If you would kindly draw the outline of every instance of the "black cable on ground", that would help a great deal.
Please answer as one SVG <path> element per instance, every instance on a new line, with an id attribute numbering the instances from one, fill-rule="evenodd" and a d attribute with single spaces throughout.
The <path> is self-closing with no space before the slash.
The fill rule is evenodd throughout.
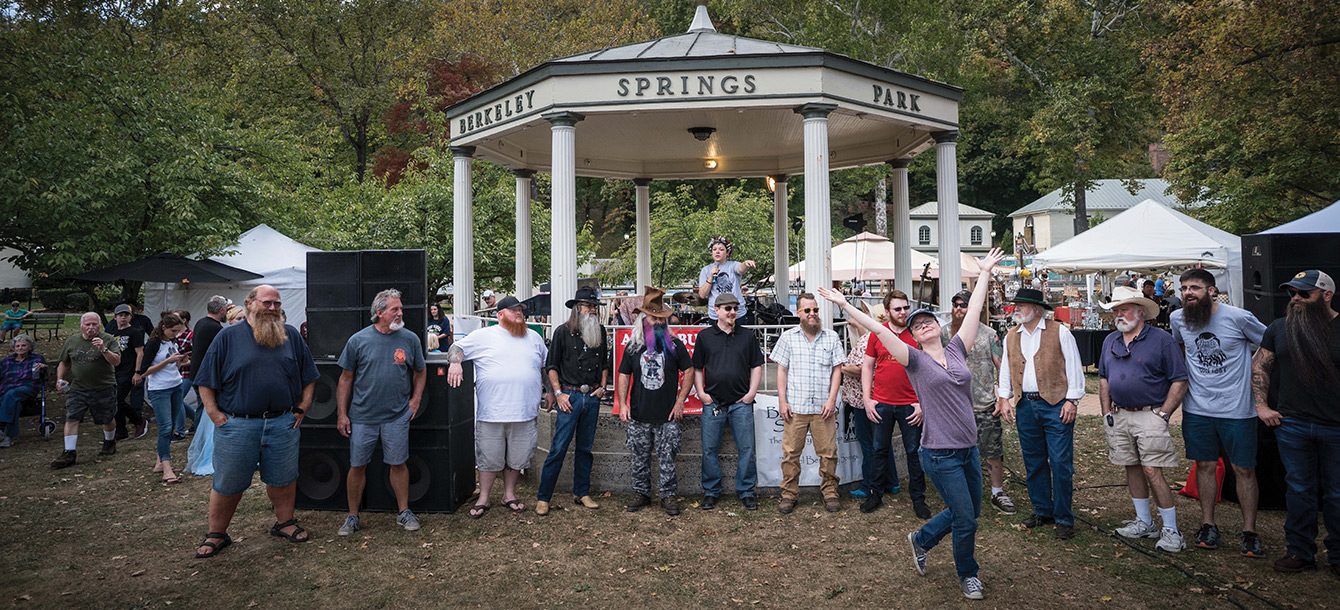
<path id="1" fill-rule="evenodd" d="M 1219 590 L 1226 585 L 1229 591 L 1240 591 L 1277 610 L 1284 610 L 1283 607 L 1268 599 L 1233 582 L 1216 577 L 1214 578 L 1224 584 L 1217 584 L 1210 579 L 1208 574 L 1203 577 L 1174 561 L 1170 554 L 1150 550 L 1123 537 L 1116 535 L 1114 531 L 1106 529 L 1095 522 L 1076 514 L 1076 519 L 1114 538 L 1126 546 L 1176 569 L 1190 579 L 1204 586 Z M 1009 475 L 1008 480 L 1018 486 L 1026 487 L 1026 482 L 1007 465 L 1003 466 Z M 1082 487 L 1075 490 L 1115 487 L 1126 487 L 1125 483 Z M 1223 597 L 1238 608 L 1247 609 L 1242 604 L 1230 597 Z"/>

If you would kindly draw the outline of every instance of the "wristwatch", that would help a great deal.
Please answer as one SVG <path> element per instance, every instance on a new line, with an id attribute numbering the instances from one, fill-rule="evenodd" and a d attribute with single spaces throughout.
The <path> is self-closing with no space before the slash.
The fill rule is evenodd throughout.
<path id="1" fill-rule="evenodd" d="M 1165 422 L 1169 422 L 1170 420 L 1171 413 L 1165 412 L 1161 409 L 1156 410 L 1156 412 Z"/>
<path id="2" fill-rule="evenodd" d="M 305 414 L 305 409 L 298 407 L 294 407 L 292 410 L 294 414 L 301 415 Z"/>

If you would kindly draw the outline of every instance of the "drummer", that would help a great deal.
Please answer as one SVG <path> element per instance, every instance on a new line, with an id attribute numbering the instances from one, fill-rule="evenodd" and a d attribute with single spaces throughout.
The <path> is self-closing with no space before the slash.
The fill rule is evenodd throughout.
<path id="1" fill-rule="evenodd" d="M 749 260 L 739 262 L 727 260 L 734 251 L 730 241 L 724 237 L 716 236 L 710 242 L 709 247 L 713 263 L 703 267 L 700 273 L 697 292 L 703 298 L 707 299 L 707 312 L 711 323 L 715 323 L 717 314 L 714 304 L 718 295 L 728 293 L 734 294 L 740 304 L 738 319 L 744 320 L 746 314 L 745 301 L 742 289 L 742 276 L 745 269 L 752 269 L 756 267 L 755 261 Z"/>

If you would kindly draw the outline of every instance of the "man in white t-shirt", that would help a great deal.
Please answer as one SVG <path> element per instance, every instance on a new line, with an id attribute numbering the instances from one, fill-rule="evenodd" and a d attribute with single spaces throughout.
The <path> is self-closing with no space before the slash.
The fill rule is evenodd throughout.
<path id="1" fill-rule="evenodd" d="M 521 470 L 529 466 L 537 443 L 537 415 L 543 389 L 543 368 L 548 351 L 541 337 L 526 327 L 523 305 L 512 295 L 497 301 L 498 325 L 479 329 L 453 344 L 448 353 L 449 362 L 448 383 L 457 388 L 463 379 L 461 362 L 468 360 L 474 363 L 476 405 L 475 426 L 475 456 L 480 478 L 480 496 L 467 516 L 477 520 L 488 510 L 491 486 L 501 471 L 504 483 L 503 504 L 516 513 L 526 508 L 516 497 L 516 484 Z M 553 395 L 545 393 L 546 405 L 552 404 Z"/>
<path id="2" fill-rule="evenodd" d="M 755 261 L 749 260 L 739 262 L 727 260 L 733 252 L 733 245 L 724 237 L 719 236 L 712 239 L 709 246 L 713 263 L 703 267 L 700 272 L 697 293 L 703 298 L 708 299 L 707 309 L 710 320 L 715 321 L 717 317 L 715 302 L 718 295 L 729 293 L 734 294 L 740 304 L 738 319 L 744 320 L 746 313 L 744 296 L 742 290 L 742 276 L 745 269 L 751 269 L 756 267 Z"/>

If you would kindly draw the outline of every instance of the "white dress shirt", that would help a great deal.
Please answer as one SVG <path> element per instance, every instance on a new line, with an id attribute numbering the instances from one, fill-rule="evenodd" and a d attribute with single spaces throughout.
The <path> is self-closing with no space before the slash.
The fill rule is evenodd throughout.
<path id="1" fill-rule="evenodd" d="M 1066 399 L 1079 400 L 1085 393 L 1085 379 L 1079 353 L 1074 337 L 1065 325 L 1057 323 L 1059 328 L 1058 337 L 1064 361 L 1064 367 L 1067 380 Z M 1022 378 L 1022 391 L 1037 393 L 1038 389 L 1037 379 L 1033 359 L 1039 347 L 1041 336 L 1048 322 L 1044 317 L 1033 332 L 1029 332 L 1026 326 L 1020 325 L 1020 349 L 1024 357 L 1025 366 Z M 1013 398 L 1012 382 L 1010 368 L 1010 350 L 1007 333 L 998 379 L 997 395 L 1002 398 Z M 1010 329 L 1011 334 L 1016 329 Z"/>

